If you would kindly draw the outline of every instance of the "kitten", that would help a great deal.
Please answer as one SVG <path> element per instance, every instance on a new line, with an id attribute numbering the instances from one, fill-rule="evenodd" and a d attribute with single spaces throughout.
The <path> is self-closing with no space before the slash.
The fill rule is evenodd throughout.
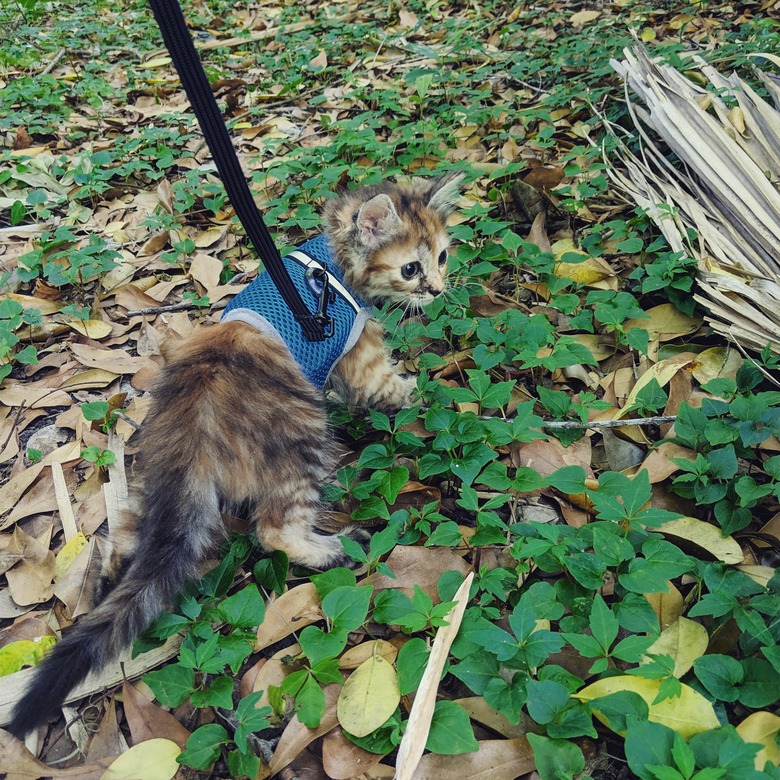
<path id="1" fill-rule="evenodd" d="M 293 562 L 320 569 L 345 562 L 339 537 L 316 532 L 323 510 L 320 501 L 320 487 L 336 465 L 321 394 L 276 335 L 239 319 L 203 328 L 181 345 L 155 385 L 153 404 L 140 435 L 134 510 L 122 527 L 112 532 L 112 552 L 97 590 L 103 600 L 88 614 L 83 616 L 36 669 L 26 693 L 15 708 L 10 730 L 19 737 L 57 714 L 69 692 L 91 672 L 111 663 L 161 611 L 170 606 L 185 582 L 198 576 L 199 568 L 225 536 L 220 512 L 248 511 L 259 541 L 268 550 L 284 550 Z M 446 219 L 454 210 L 461 176 L 451 175 L 407 186 L 385 185 L 347 193 L 325 205 L 324 231 L 347 288 L 369 303 L 396 302 L 422 307 L 445 289 L 447 249 Z M 384 345 L 382 324 L 369 317 L 356 342 L 332 369 L 329 382 L 350 405 L 393 410 L 408 404 L 416 380 L 399 376 Z"/>

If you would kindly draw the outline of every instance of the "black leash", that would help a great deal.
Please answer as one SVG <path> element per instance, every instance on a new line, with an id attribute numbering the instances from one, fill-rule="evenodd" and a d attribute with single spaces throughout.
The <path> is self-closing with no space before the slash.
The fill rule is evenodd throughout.
<path id="1" fill-rule="evenodd" d="M 309 341 L 322 341 L 326 336 L 324 319 L 309 311 L 287 273 L 278 250 L 254 202 L 215 98 L 188 30 L 178 0 L 148 0 L 166 45 L 211 153 L 231 203 L 252 244 L 262 259 L 274 283 Z"/>

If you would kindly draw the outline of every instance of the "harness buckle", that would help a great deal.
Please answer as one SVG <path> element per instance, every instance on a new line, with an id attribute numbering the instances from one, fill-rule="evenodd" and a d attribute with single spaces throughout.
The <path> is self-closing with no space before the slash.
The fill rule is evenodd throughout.
<path id="1" fill-rule="evenodd" d="M 308 266 L 305 273 L 305 278 L 310 288 L 317 298 L 317 308 L 314 317 L 322 329 L 325 338 L 331 338 L 335 333 L 335 326 L 333 317 L 327 314 L 328 303 L 334 303 L 336 299 L 336 294 L 330 287 L 330 280 L 327 271 L 321 267 Z"/>

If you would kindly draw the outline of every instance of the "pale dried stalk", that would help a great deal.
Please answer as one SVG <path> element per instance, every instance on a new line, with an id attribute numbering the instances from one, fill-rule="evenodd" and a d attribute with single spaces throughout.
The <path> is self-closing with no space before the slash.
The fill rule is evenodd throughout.
<path id="1" fill-rule="evenodd" d="M 767 345 L 780 355 L 780 193 L 774 183 L 780 179 L 780 112 L 758 95 L 735 74 L 727 78 L 696 56 L 692 61 L 720 94 L 706 91 L 669 66 L 652 62 L 646 50 L 639 45 L 624 51 L 625 60 L 611 63 L 625 81 L 628 108 L 642 142 L 640 157 L 621 144 L 617 153 L 620 165 L 609 172 L 616 184 L 649 214 L 675 252 L 684 252 L 700 261 L 698 301 L 710 311 L 708 319 L 713 328 L 748 349 L 759 351 Z M 760 73 L 775 102 L 780 105 L 780 89 L 770 78 Z M 681 162 L 679 168 L 672 164 L 657 141 L 661 139 Z M 645 107 L 632 103 L 629 87 L 640 97 Z"/>
<path id="2" fill-rule="evenodd" d="M 436 701 L 436 696 L 443 669 L 451 646 L 458 632 L 469 597 L 470 588 L 474 575 L 472 571 L 466 578 L 454 596 L 455 605 L 447 615 L 448 624 L 439 629 L 433 644 L 426 668 L 416 694 L 405 733 L 400 744 L 396 762 L 395 780 L 412 780 L 423 753 L 429 732 Z"/>

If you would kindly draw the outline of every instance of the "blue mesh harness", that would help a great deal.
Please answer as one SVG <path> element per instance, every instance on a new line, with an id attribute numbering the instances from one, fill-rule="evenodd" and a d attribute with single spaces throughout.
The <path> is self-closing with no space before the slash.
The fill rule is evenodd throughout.
<path id="1" fill-rule="evenodd" d="M 322 389 L 337 361 L 354 346 L 370 314 L 364 304 L 344 285 L 342 272 L 335 263 L 332 249 L 326 237 L 321 235 L 303 244 L 282 258 L 285 268 L 302 299 L 310 310 L 318 309 L 322 285 L 313 273 L 324 271 L 328 274 L 328 291 L 327 314 L 333 320 L 327 336 L 323 341 L 309 341 L 267 272 L 263 272 L 250 284 L 230 301 L 223 313 L 221 322 L 243 321 L 263 332 L 275 335 L 286 345 L 306 376 L 317 388 Z"/>

